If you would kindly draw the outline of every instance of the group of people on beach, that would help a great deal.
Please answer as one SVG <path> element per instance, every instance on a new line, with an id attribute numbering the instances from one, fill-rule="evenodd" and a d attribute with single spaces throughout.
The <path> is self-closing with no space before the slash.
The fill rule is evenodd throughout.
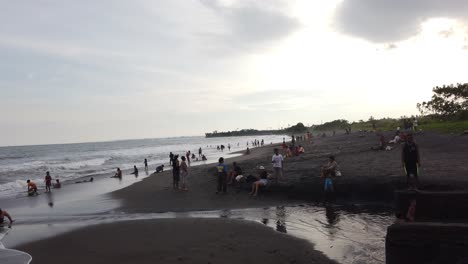
<path id="1" fill-rule="evenodd" d="M 173 155 L 171 151 L 172 158 L 170 162 L 172 166 L 173 184 L 173 189 L 178 190 L 188 191 L 188 184 L 187 180 L 189 173 L 188 166 L 189 168 L 189 162 L 187 162 L 187 158 L 185 157 L 190 155 L 190 151 L 188 151 L 186 155 L 186 156 L 181 156 L 181 161 L 179 161 L 179 155 Z M 179 186 L 180 181 L 181 185 Z"/>
<path id="2" fill-rule="evenodd" d="M 258 166 L 258 176 L 249 175 L 247 176 L 242 175 L 242 170 L 237 162 L 233 162 L 232 170 L 230 172 L 227 166 L 224 162 L 224 158 L 220 157 L 216 166 L 217 186 L 216 194 L 223 193 L 223 194 L 227 193 L 227 186 L 236 184 L 239 189 L 243 183 L 251 183 L 252 188 L 250 194 L 254 196 L 258 196 L 259 189 L 268 185 L 271 178 L 277 183 L 282 178 L 283 170 L 283 165 L 284 159 L 277 148 L 275 148 L 271 161 L 274 174 L 273 176 L 269 178 L 266 170 L 264 166 Z"/>
<path id="3" fill-rule="evenodd" d="M 54 184 L 52 184 L 52 178 L 49 171 L 47 171 L 46 174 L 45 178 L 44 178 L 46 194 L 51 192 L 51 187 L 56 188 L 61 188 L 61 184 L 59 180 L 60 179 L 56 179 L 56 183 Z M 36 183 L 29 179 L 26 181 L 27 185 L 27 192 L 29 196 L 37 195 L 38 193 L 38 189 Z"/>

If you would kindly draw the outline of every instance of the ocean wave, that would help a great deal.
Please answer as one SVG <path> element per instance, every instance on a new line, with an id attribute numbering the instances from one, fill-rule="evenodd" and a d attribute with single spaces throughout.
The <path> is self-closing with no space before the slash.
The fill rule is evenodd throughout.
<path id="1" fill-rule="evenodd" d="M 87 159 L 74 161 L 70 161 L 70 159 L 59 160 L 41 161 L 33 161 L 21 163 L 4 165 L 0 165 L 0 172 L 15 172 L 24 171 L 35 172 L 40 171 L 73 170 L 78 170 L 83 168 L 103 166 L 108 159 L 106 158 L 93 158 L 91 159 Z"/>

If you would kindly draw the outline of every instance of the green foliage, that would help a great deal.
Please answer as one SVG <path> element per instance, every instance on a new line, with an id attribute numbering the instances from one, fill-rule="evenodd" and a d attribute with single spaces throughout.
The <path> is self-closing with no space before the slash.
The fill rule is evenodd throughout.
<path id="1" fill-rule="evenodd" d="M 378 119 L 373 118 L 375 117 L 370 117 L 368 121 L 364 121 L 360 120 L 359 122 L 353 122 L 351 125 L 352 130 L 355 131 L 361 130 L 374 131 L 372 130 L 389 131 L 394 130 L 398 127 L 401 127 L 403 123 L 401 119 L 388 118 Z"/>
<path id="2" fill-rule="evenodd" d="M 344 129 L 350 126 L 350 125 L 348 121 L 343 119 L 338 119 L 340 120 L 336 120 L 329 122 L 327 122 L 321 125 L 318 125 L 314 126 L 315 131 L 316 130 L 323 131 L 337 130 L 340 129 Z"/>
<path id="3" fill-rule="evenodd" d="M 429 120 L 422 122 L 420 126 L 419 127 L 424 131 L 434 131 L 444 133 L 454 133 L 458 134 L 464 132 L 462 131 L 468 130 L 468 122 L 467 120 L 461 121 L 452 121 Z"/>
<path id="4" fill-rule="evenodd" d="M 468 111 L 468 83 L 463 84 L 451 85 L 446 86 L 438 87 L 433 88 L 433 95 L 430 101 L 419 103 L 417 105 L 418 110 L 423 114 L 433 114 L 438 115 L 444 118 L 452 118 L 461 112 L 465 112 Z"/>
<path id="5" fill-rule="evenodd" d="M 307 131 L 307 129 L 304 125 L 304 124 L 300 122 L 298 123 L 297 124 L 286 129 L 287 132 L 294 133 L 302 133 Z"/>

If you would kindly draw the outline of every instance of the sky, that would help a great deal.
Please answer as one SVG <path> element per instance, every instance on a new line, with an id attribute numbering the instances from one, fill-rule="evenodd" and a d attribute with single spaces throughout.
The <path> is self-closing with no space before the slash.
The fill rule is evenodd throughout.
<path id="1" fill-rule="evenodd" d="M 429 100 L 434 86 L 468 82 L 468 0 L 296 0 L 243 1 L 231 0 L 76 0 L 0 1 L 0 145 L 17 145 L 103 141 L 109 140 L 202 135 L 206 132 L 235 130 L 245 128 L 274 129 L 302 122 L 309 125 L 340 119 L 352 121 L 417 114 L 416 103 Z"/>

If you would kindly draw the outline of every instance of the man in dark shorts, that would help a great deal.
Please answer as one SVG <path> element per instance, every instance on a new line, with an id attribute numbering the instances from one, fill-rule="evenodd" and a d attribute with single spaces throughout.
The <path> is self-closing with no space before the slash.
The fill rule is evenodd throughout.
<path id="1" fill-rule="evenodd" d="M 173 189 L 175 189 L 175 190 L 179 189 L 180 173 L 180 164 L 178 158 L 180 156 L 176 155 L 173 158 L 172 162 L 173 172 L 172 170 L 173 176 Z"/>
<path id="2" fill-rule="evenodd" d="M 419 167 L 421 166 L 419 150 L 418 145 L 414 142 L 412 133 L 408 133 L 406 136 L 406 143 L 403 145 L 401 153 L 401 159 L 402 165 L 406 173 L 407 179 L 407 183 L 409 188 L 416 188 L 419 184 L 418 175 Z M 410 184 L 412 175 L 414 178 L 414 184 Z"/>
<path id="3" fill-rule="evenodd" d="M 228 170 L 227 165 L 224 164 L 224 159 L 225 158 L 221 157 L 219 158 L 219 162 L 216 167 L 217 171 L 217 189 L 216 194 L 217 194 L 222 191 L 225 194 L 227 191 L 227 176 Z"/>
<path id="4" fill-rule="evenodd" d="M 174 155 L 171 151 L 169 155 L 170 160 L 170 164 L 168 165 L 172 165 L 173 159 L 174 159 Z"/>

